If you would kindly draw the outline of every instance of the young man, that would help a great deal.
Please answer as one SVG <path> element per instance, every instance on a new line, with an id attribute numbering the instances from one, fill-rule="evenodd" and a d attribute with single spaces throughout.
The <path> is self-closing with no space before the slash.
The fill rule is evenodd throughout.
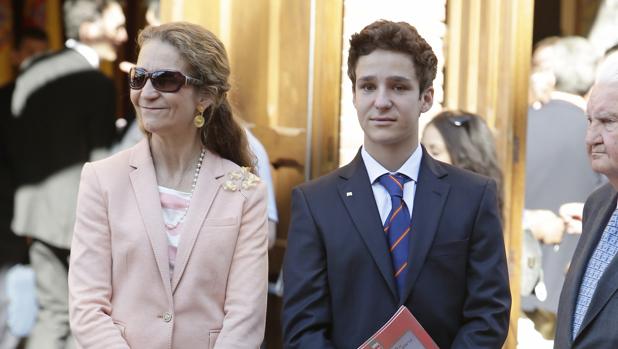
<path id="1" fill-rule="evenodd" d="M 532 70 L 539 74 L 545 74 L 555 82 L 548 94 L 548 100 L 536 108 L 528 108 L 526 147 L 525 225 L 541 243 L 543 279 L 539 286 L 545 286 L 546 292 L 535 292 L 521 298 L 522 309 L 535 324 L 535 328 L 548 340 L 555 336 L 555 322 L 560 294 L 567 270 L 580 237 L 579 232 L 569 226 L 559 217 L 564 211 L 563 205 L 574 202 L 584 202 L 587 196 L 603 182 L 602 176 L 589 169 L 583 136 L 586 129 L 585 102 L 584 97 L 593 84 L 598 55 L 588 40 L 580 37 L 547 38 L 535 47 L 532 62 Z M 560 124 L 560 132 L 547 132 Z"/>
<path id="2" fill-rule="evenodd" d="M 354 160 L 337 171 L 294 189 L 292 201 L 292 217 L 284 266 L 284 298 L 283 321 L 285 348 L 356 348 L 382 326 L 403 303 L 441 348 L 500 348 L 507 335 L 510 306 L 510 293 L 500 218 L 497 206 L 495 183 L 490 179 L 438 162 L 430 157 L 418 143 L 418 117 L 431 108 L 433 100 L 432 82 L 436 73 L 436 57 L 429 46 L 410 24 L 378 21 L 352 36 L 348 64 L 348 73 L 354 89 L 354 102 L 364 134 L 364 144 Z"/>

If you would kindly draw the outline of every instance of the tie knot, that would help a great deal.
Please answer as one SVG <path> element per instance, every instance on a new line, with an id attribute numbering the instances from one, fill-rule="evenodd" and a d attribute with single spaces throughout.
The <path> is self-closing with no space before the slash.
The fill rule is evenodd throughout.
<path id="1" fill-rule="evenodd" d="M 391 197 L 394 196 L 401 198 L 403 197 L 403 188 L 405 183 L 411 180 L 409 177 L 400 173 L 391 174 L 387 173 L 378 178 L 379 183 L 387 190 Z"/>

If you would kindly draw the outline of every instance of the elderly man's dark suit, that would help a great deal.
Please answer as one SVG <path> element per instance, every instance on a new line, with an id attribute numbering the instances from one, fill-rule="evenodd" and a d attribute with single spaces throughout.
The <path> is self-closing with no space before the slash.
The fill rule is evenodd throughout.
<path id="1" fill-rule="evenodd" d="M 293 190 L 292 215 L 284 264 L 284 302 L 283 317 L 285 348 L 356 348 L 384 324 L 402 304 L 406 305 L 441 348 L 500 348 L 507 335 L 510 306 L 511 301 L 501 225 L 496 200 L 496 186 L 492 180 L 439 162 L 431 158 L 423 149 L 412 217 L 407 276 L 403 299 L 399 299 L 386 240 L 369 178 L 360 153 L 350 164 L 314 181 L 301 185 Z"/>
<path id="2" fill-rule="evenodd" d="M 616 321 L 618 317 L 618 259 L 614 258 L 607 267 L 598 283 L 592 299 L 579 331 L 574 340 L 572 339 L 573 317 L 582 279 L 590 259 L 617 204 L 617 194 L 609 182 L 592 193 L 586 202 L 583 215 L 583 231 L 567 274 L 560 298 L 560 306 L 558 310 L 556 335 L 554 347 L 558 349 L 575 348 L 581 349 L 618 348 L 618 333 Z"/>

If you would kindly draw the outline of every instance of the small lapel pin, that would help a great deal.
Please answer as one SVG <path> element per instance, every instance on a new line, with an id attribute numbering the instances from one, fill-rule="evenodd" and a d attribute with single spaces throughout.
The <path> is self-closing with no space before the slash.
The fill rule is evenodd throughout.
<path id="1" fill-rule="evenodd" d="M 347 192 L 346 195 L 348 197 L 352 196 L 354 194 L 351 192 Z"/>

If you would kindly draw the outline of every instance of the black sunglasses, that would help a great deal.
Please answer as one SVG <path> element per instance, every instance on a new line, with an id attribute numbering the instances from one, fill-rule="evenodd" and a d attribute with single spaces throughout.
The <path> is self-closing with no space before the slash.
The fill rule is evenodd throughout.
<path id="1" fill-rule="evenodd" d="M 178 71 L 170 70 L 158 70 L 151 72 L 149 72 L 143 68 L 132 67 L 129 73 L 129 85 L 131 89 L 135 89 L 137 90 L 143 88 L 149 78 L 150 78 L 153 88 L 161 92 L 178 92 L 182 86 L 191 84 L 194 85 L 201 85 L 202 81 L 198 79 L 190 77 Z"/>

